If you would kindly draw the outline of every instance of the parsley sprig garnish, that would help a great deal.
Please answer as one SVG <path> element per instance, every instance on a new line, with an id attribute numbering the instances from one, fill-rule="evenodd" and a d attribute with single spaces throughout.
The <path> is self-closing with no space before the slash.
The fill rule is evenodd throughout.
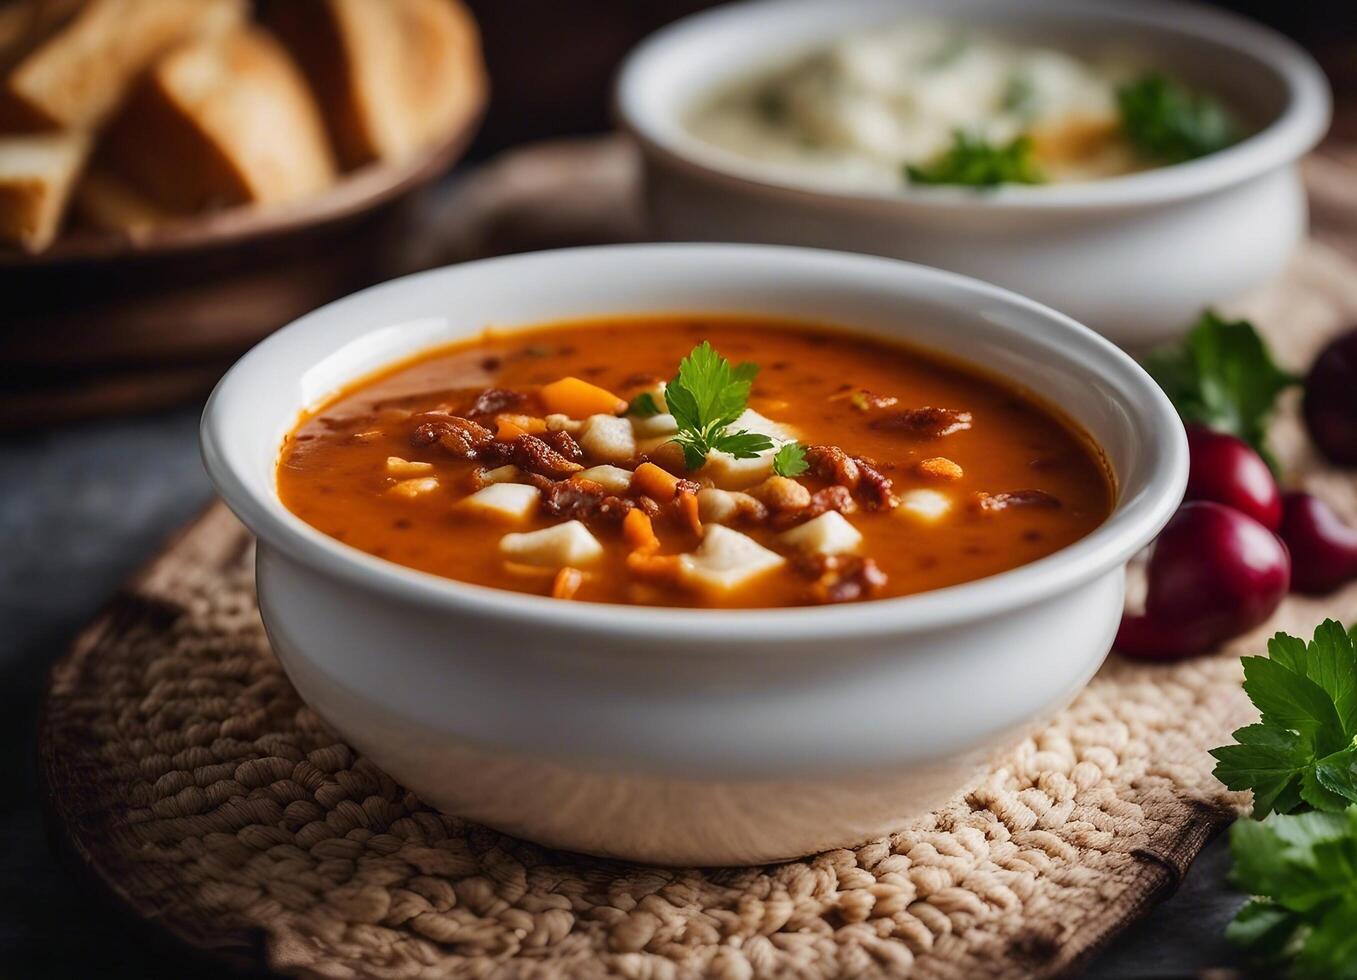
<path id="1" fill-rule="evenodd" d="M 1118 89 L 1117 98 L 1124 133 L 1132 145 L 1142 154 L 1150 159 L 1167 163 L 1185 162 L 1221 150 L 1237 142 L 1241 135 L 1238 124 L 1220 103 L 1209 97 L 1186 89 L 1162 75 L 1150 73 Z"/>
<path id="2" fill-rule="evenodd" d="M 731 433 L 730 428 L 746 409 L 753 379 L 760 370 L 757 365 L 747 362 L 734 366 L 712 348 L 709 342 L 703 341 L 680 362 L 677 377 L 666 386 L 665 401 L 680 430 L 673 439 L 682 447 L 688 469 L 698 469 L 711 451 L 722 451 L 738 458 L 754 458 L 772 448 L 774 443 L 767 435 L 740 430 Z"/>
<path id="3" fill-rule="evenodd" d="M 1268 643 L 1268 656 L 1244 657 L 1244 690 L 1263 715 L 1260 722 L 1233 732 L 1237 744 L 1214 749 L 1211 754 L 1219 761 L 1214 774 L 1231 789 L 1254 791 L 1254 815 L 1261 818 L 1271 812 L 1285 813 L 1308 808 L 1336 813 L 1357 800 L 1357 659 L 1352 636 L 1331 619 L 1318 627 L 1310 644 L 1280 632 Z"/>
<path id="4" fill-rule="evenodd" d="M 773 466 L 775 473 L 783 477 L 794 478 L 806 472 L 809 466 L 805 458 L 805 449 L 799 442 L 793 441 L 781 446 L 773 459 Z"/>
<path id="5" fill-rule="evenodd" d="M 1300 380 L 1277 366 L 1261 336 L 1249 321 L 1228 321 L 1207 309 L 1182 343 L 1151 352 L 1145 366 L 1168 396 L 1184 420 L 1236 435 L 1256 449 L 1276 472 L 1279 468 L 1266 447 L 1266 431 L 1278 394 Z"/>
<path id="6" fill-rule="evenodd" d="M 654 417 L 662 412 L 652 392 L 646 391 L 638 394 L 629 403 L 626 414 L 644 418 Z"/>
<path id="7" fill-rule="evenodd" d="M 1033 156 L 1033 143 L 1028 137 L 1021 136 L 1006 144 L 996 145 L 979 136 L 959 130 L 953 134 L 953 144 L 936 159 L 925 165 L 906 165 L 905 174 L 911 183 L 922 185 L 959 185 L 988 189 L 1007 183 L 1040 184 L 1046 181 Z"/>

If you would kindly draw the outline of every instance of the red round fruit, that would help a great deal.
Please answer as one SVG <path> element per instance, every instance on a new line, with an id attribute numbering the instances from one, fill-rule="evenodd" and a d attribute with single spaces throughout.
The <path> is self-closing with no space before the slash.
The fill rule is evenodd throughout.
<path id="1" fill-rule="evenodd" d="M 1357 529 L 1345 524 L 1323 500 L 1309 493 L 1294 492 L 1284 495 L 1284 514 L 1280 533 L 1290 552 L 1292 560 L 1292 586 L 1295 591 L 1308 594 L 1324 594 L 1334 590 L 1357 577 Z"/>
<path id="2" fill-rule="evenodd" d="M 1282 515 L 1281 494 L 1272 473 L 1260 455 L 1244 441 L 1234 436 L 1194 424 L 1187 426 L 1190 460 L 1189 478 L 1185 499 L 1211 501 L 1236 509 L 1274 531 L 1279 527 Z"/>
<path id="3" fill-rule="evenodd" d="M 1146 659 L 1174 659 L 1201 653 L 1264 622 L 1275 610 L 1290 587 L 1291 562 L 1285 545 L 1276 534 L 1246 514 L 1214 502 L 1198 501 L 1184 504 L 1157 538 L 1147 568 L 1148 586 L 1145 612 L 1124 617 L 1115 644 L 1121 652 Z"/>
<path id="4" fill-rule="evenodd" d="M 1303 412 L 1307 427 L 1313 441 L 1327 458 L 1340 465 L 1357 465 L 1357 328 L 1353 328 L 1327 345 L 1317 357 L 1306 379 Z"/>

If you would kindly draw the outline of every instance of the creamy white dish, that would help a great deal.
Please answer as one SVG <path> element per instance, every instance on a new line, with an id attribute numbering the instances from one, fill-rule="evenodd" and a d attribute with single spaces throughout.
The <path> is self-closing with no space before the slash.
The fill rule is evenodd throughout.
<path id="1" fill-rule="evenodd" d="M 717 90 L 694 107 L 686 122 L 692 134 L 770 172 L 853 188 L 896 188 L 910 184 L 955 184 L 986 187 L 1007 183 L 1041 184 L 1102 179 L 1207 154 L 1235 142 L 1241 132 L 1236 121 L 1217 101 L 1129 63 L 1087 60 L 1053 48 L 1020 44 L 941 23 L 911 23 L 873 32 L 848 36 Z"/>

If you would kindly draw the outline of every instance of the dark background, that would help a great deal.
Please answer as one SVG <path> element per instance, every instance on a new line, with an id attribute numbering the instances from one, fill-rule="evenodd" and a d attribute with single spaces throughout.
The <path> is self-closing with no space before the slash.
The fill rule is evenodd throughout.
<path id="1" fill-rule="evenodd" d="M 96 890 L 56 858 L 44 828 L 32 741 L 46 668 L 123 580 L 178 526 L 207 504 L 211 493 L 196 456 L 197 404 L 150 415 L 0 435 L 0 773 L 5 777 L 0 802 L 0 978 L 226 976 L 157 939 L 153 931 L 121 917 Z M 473 161 L 528 140 L 608 129 L 608 89 L 618 61 L 634 42 L 666 21 L 709 4 L 680 0 L 469 0 L 482 26 L 494 87 L 491 111 L 472 152 Z M 1203 969 L 1235 962 L 1220 930 L 1242 900 L 1225 885 L 1228 856 L 1219 840 L 1203 856 L 1179 892 L 1091 964 L 1089 977 L 1106 978 L 1201 976 Z M 1334 82 L 1339 110 L 1335 129 L 1357 137 L 1357 6 L 1353 0 L 1238 0 L 1227 5 L 1291 34 L 1317 54 Z"/>

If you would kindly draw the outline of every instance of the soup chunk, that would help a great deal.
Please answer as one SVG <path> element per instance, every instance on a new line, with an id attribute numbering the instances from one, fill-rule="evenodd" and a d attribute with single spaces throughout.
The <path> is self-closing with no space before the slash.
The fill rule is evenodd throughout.
<path id="1" fill-rule="evenodd" d="M 568 600 L 667 606 L 766 607 L 831 604 L 905 595 L 982 578 L 1041 558 L 1085 536 L 1106 518 L 1113 502 L 1109 472 L 1089 437 L 1026 393 L 926 353 L 866 336 L 771 321 L 706 315 L 601 320 L 499 332 L 431 351 L 358 382 L 301 419 L 282 447 L 276 482 L 283 504 L 309 524 L 349 545 L 399 564 L 461 581 Z"/>

